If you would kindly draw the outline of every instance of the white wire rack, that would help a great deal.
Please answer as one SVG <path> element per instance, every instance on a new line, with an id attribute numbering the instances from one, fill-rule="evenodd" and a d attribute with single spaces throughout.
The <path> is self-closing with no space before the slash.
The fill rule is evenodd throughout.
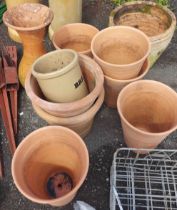
<path id="1" fill-rule="evenodd" d="M 154 150 L 152 151 L 145 149 L 149 152 L 145 155 L 133 153 L 137 149 L 131 149 L 123 148 L 118 150 L 117 150 L 114 156 L 113 162 L 111 170 L 111 180 L 110 203 L 110 209 L 113 210 L 177 210 L 177 150 Z"/>

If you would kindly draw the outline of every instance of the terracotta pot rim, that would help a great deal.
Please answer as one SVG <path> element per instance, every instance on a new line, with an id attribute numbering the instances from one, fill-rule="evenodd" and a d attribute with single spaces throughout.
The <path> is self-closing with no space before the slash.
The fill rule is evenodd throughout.
<path id="1" fill-rule="evenodd" d="M 78 27 L 82 26 L 90 28 L 98 32 L 100 31 L 94 26 L 89 24 L 83 23 L 69 23 L 71 24 L 67 24 L 58 29 L 56 32 L 55 31 L 52 38 L 52 42 L 55 48 L 58 49 L 62 49 L 60 48 L 59 48 L 55 41 L 55 38 L 62 28 L 74 27 Z M 87 49 L 89 50 L 86 50 L 78 52 L 78 53 L 82 54 L 86 54 L 91 53 L 91 49 Z"/>
<path id="2" fill-rule="evenodd" d="M 53 103 L 43 99 L 38 96 L 32 91 L 31 90 L 30 84 L 31 72 L 28 73 L 25 83 L 25 86 L 26 92 L 28 96 L 31 100 L 33 102 L 41 105 L 41 108 L 46 109 L 44 108 L 48 107 L 48 110 L 53 111 L 55 108 L 55 111 L 58 110 L 61 112 L 63 112 L 71 110 L 71 111 L 76 108 L 78 108 L 78 104 L 83 104 L 83 106 L 86 106 L 88 101 L 95 99 L 94 100 L 98 97 L 99 93 L 100 93 L 103 86 L 104 78 L 103 73 L 100 66 L 92 59 L 85 55 L 81 55 L 80 53 L 79 58 L 80 60 L 81 58 L 83 62 L 91 63 L 94 64 L 96 71 L 95 70 L 95 75 L 97 75 L 95 78 L 95 83 L 96 83 L 94 88 L 88 95 L 81 99 L 73 102 L 67 103 Z M 99 81 L 101 82 L 98 82 Z"/>
<path id="3" fill-rule="evenodd" d="M 3 20 L 4 24 L 11 28 L 16 30 L 19 31 L 32 31 L 41 29 L 47 26 L 52 22 L 54 15 L 52 10 L 48 7 L 42 4 L 38 3 L 24 3 L 23 5 L 27 4 L 31 4 L 42 5 L 42 7 L 46 7 L 47 8 L 49 12 L 48 17 L 49 17 L 46 22 L 37 26 L 31 27 L 21 27 L 12 25 L 8 22 L 6 20 L 7 17 L 5 16 L 9 16 L 8 15 L 12 10 L 17 8 L 19 6 L 13 7 L 11 8 L 6 11 L 3 15 Z"/>
<path id="4" fill-rule="evenodd" d="M 55 123 L 60 123 L 65 126 L 73 124 L 78 124 L 83 122 L 83 120 L 87 120 L 88 121 L 94 117 L 102 105 L 104 100 L 105 93 L 104 88 L 96 101 L 93 105 L 93 106 L 83 113 L 80 114 L 75 116 L 69 117 L 57 117 L 52 115 L 48 113 L 44 110 L 42 109 L 37 105 L 33 104 L 33 107 L 38 115 L 39 111 L 41 114 L 46 116 L 44 117 L 39 116 L 44 120 L 46 120 L 45 118 L 47 117 L 48 119 L 52 117 L 51 122 L 53 121 Z M 36 111 L 37 109 L 38 111 Z"/>
<path id="5" fill-rule="evenodd" d="M 120 109 L 120 99 L 122 95 L 126 90 L 127 89 L 131 86 L 134 86 L 135 83 L 144 83 L 148 84 L 148 83 L 150 84 L 155 83 L 166 88 L 171 93 L 177 98 L 177 94 L 173 89 L 162 83 L 158 81 L 152 80 L 140 80 L 129 84 L 121 90 L 117 100 L 117 109 L 119 114 L 121 118 L 124 122 L 125 123 L 129 125 L 127 126 L 130 126 L 132 130 L 137 131 L 142 134 L 148 135 L 151 136 L 155 136 L 153 135 L 159 136 L 167 134 L 172 132 L 177 129 L 177 125 L 170 129 L 166 131 L 156 133 L 152 133 L 145 131 L 142 130 L 135 127 L 130 123 L 128 121 L 124 116 L 121 110 Z"/>
<path id="6" fill-rule="evenodd" d="M 132 5 L 143 4 L 141 3 L 146 4 L 152 6 L 156 6 L 163 10 L 171 17 L 171 22 L 172 20 L 171 24 L 168 29 L 164 32 L 158 35 L 151 37 L 149 37 L 150 41 L 153 42 L 160 42 L 160 40 L 158 40 L 163 38 L 161 37 L 164 37 L 172 30 L 169 28 L 173 27 L 175 30 L 176 24 L 176 17 L 175 15 L 171 10 L 164 6 L 158 5 L 157 3 L 150 1 L 132 1 L 134 2 L 130 2 L 124 3 L 125 4 L 119 6 L 112 10 L 111 14 L 110 15 L 110 20 L 114 25 L 114 17 L 117 12 L 124 7 L 129 6 L 127 5 Z M 166 39 L 165 37 L 164 39 Z"/>
<path id="7" fill-rule="evenodd" d="M 106 75 L 104 75 L 105 79 L 116 83 L 117 82 L 121 83 L 125 83 L 128 82 L 126 83 L 133 82 L 142 78 L 147 74 L 150 68 L 150 63 L 149 59 L 146 59 L 144 63 L 145 63 L 147 62 L 147 66 L 143 73 L 139 75 L 138 76 L 131 79 L 127 79 L 121 80 L 112 78 Z"/>
<path id="8" fill-rule="evenodd" d="M 76 193 L 83 183 L 84 182 L 88 172 L 89 166 L 89 155 L 87 147 L 83 140 L 77 133 L 70 129 L 62 126 L 47 126 L 40 128 L 32 132 L 24 138 L 17 148 L 12 160 L 11 169 L 13 178 L 16 185 L 18 189 L 25 197 L 34 202 L 44 204 L 50 204 L 54 203 L 58 200 L 64 200 L 68 198 L 66 197 L 71 197 L 71 195 Z M 33 135 L 47 129 L 50 131 L 50 129 L 66 130 L 64 131 L 69 132 L 71 133 L 75 136 L 82 146 L 82 150 L 83 149 L 86 156 L 86 163 L 85 166 L 84 164 L 85 170 L 80 180 L 76 186 L 68 193 L 60 198 L 52 199 L 38 199 L 30 197 L 20 186 L 17 181 L 16 176 L 14 172 L 15 164 L 15 160 L 17 152 L 22 149 L 24 144 L 25 144 L 29 137 L 33 136 Z M 36 139 L 36 141 L 41 141 L 41 139 Z"/>
<path id="9" fill-rule="evenodd" d="M 34 63 L 33 62 L 31 69 L 32 67 L 32 73 L 34 77 L 39 79 L 44 80 L 54 78 L 65 74 L 72 68 L 77 65 L 78 58 L 78 54 L 73 50 L 69 49 L 63 49 L 61 50 L 57 50 L 49 52 L 43 55 L 36 59 Z M 70 53 L 74 56 L 70 63 L 66 66 L 60 69 L 56 69 L 56 71 L 47 73 L 41 73 L 36 71 L 35 69 L 37 64 L 43 60 L 46 59 L 52 55 L 57 55 L 62 54 L 64 53 Z"/>
<path id="10" fill-rule="evenodd" d="M 142 61 L 146 58 L 147 58 L 151 51 L 151 44 L 149 39 L 147 35 L 143 32 L 135 28 L 128 26 L 124 26 L 120 25 L 122 26 L 111 26 L 102 30 L 95 35 L 92 40 L 91 45 L 91 51 L 94 57 L 102 63 L 108 65 L 112 67 L 130 67 L 135 65 L 136 64 L 137 64 Z M 145 55 L 140 59 L 139 60 L 129 64 L 115 64 L 109 63 L 101 59 L 97 54 L 96 52 L 95 54 L 94 45 L 95 41 L 99 36 L 108 31 L 113 30 L 119 30 L 121 29 L 130 29 L 128 30 L 136 32 L 140 34 L 144 37 L 147 42 L 148 46 L 148 49 Z"/>

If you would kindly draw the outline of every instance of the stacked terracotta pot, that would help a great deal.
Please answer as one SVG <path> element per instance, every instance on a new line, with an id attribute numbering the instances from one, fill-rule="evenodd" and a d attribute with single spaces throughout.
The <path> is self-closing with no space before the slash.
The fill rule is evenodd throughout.
<path id="1" fill-rule="evenodd" d="M 112 108 L 116 108 L 118 94 L 123 87 L 132 82 L 140 79 L 145 76 L 149 69 L 149 63 L 148 58 L 150 51 L 150 42 L 148 38 L 144 33 L 137 29 L 131 27 L 125 26 L 114 26 L 105 29 L 97 33 L 94 37 L 91 44 L 91 49 L 93 56 L 95 60 L 101 67 L 104 73 L 105 83 L 104 82 L 105 92 L 105 102 L 108 106 Z"/>
<path id="2" fill-rule="evenodd" d="M 32 72 L 29 73 L 27 77 L 25 86 L 27 95 L 28 95 L 37 114 L 51 125 L 61 125 L 70 128 L 78 133 L 80 136 L 85 137 L 89 132 L 92 126 L 94 118 L 101 106 L 104 100 L 104 92 L 103 85 L 104 77 L 101 69 L 96 62 L 87 56 L 83 55 L 78 55 L 74 50 L 57 50 L 40 57 L 33 65 Z M 69 63 L 70 56 L 73 56 L 72 63 Z M 58 58 L 61 56 L 63 60 L 61 63 Z M 73 69 L 72 71 L 68 70 L 68 66 Z M 59 74 L 56 69 L 60 67 Z M 77 64 L 72 64 L 76 61 Z"/>

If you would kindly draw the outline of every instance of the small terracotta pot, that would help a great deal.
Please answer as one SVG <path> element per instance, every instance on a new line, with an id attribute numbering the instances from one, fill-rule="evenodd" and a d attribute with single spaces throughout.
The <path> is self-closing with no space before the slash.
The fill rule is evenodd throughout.
<path id="1" fill-rule="evenodd" d="M 27 77 L 25 86 L 26 92 L 32 102 L 33 103 L 40 107 L 44 110 L 52 115 L 62 117 L 69 117 L 81 114 L 90 108 L 96 99 L 100 94 L 103 88 L 104 77 L 101 69 L 97 63 L 95 61 L 88 57 L 84 55 L 79 55 L 79 61 L 81 68 L 83 74 L 88 87 L 89 93 L 87 96 L 81 99 L 74 102 L 68 103 L 55 103 L 49 102 L 44 98 L 36 80 L 32 75 L 30 71 Z"/>
<path id="2" fill-rule="evenodd" d="M 115 27 L 110 27 L 103 30 L 96 34 L 93 39 L 91 44 L 91 48 L 93 56 L 97 63 L 101 66 L 103 71 L 105 75 L 110 77 L 114 79 L 121 79 L 119 80 L 127 79 L 131 79 L 137 76 L 139 73 L 143 64 L 147 58 L 150 52 L 150 42 L 148 38 L 144 33 L 139 30 L 126 26 L 113 26 Z"/>
<path id="3" fill-rule="evenodd" d="M 81 71 L 78 59 L 78 55 L 75 51 L 67 49 L 59 50 L 53 51 L 42 56 L 37 59 L 32 66 L 32 72 L 33 76 L 35 76 L 44 95 L 49 101 L 62 103 L 71 102 L 78 100 L 82 98 L 88 94 L 88 92 L 84 78 Z"/>
<path id="4" fill-rule="evenodd" d="M 120 92 L 125 86 L 133 82 L 141 79 L 148 73 L 150 66 L 149 60 L 146 60 L 142 67 L 142 68 L 138 76 L 132 79 L 126 80 L 119 80 L 113 79 L 107 76 L 104 76 L 105 80 L 104 84 L 105 92 L 105 102 L 108 107 L 112 108 L 116 108 L 117 106 L 117 99 Z"/>
<path id="5" fill-rule="evenodd" d="M 72 200 L 83 183 L 86 177 L 88 171 L 89 163 L 89 157 L 88 152 L 86 146 L 81 138 L 74 132 L 64 127 L 56 126 L 47 126 L 39 129 L 26 136 L 20 144 L 14 154 L 12 162 L 12 174 L 15 184 L 18 189 L 25 197 L 34 202 L 42 204 L 48 204 L 54 206 L 62 206 L 68 204 Z M 48 195 L 47 190 L 47 182 L 50 176 L 57 172 L 65 172 L 71 177 L 73 182 L 73 186 L 72 190 L 62 197 L 53 199 Z"/>
<path id="6" fill-rule="evenodd" d="M 72 24 L 68 24 L 63 26 L 58 30 L 54 33 L 52 41 L 56 49 L 61 49 L 65 48 L 72 49 L 82 54 L 84 54 L 92 57 L 91 51 L 90 46 L 91 48 L 91 41 L 95 34 L 99 32 L 99 30 L 95 27 L 91 25 L 82 23 L 74 23 Z"/>
<path id="7" fill-rule="evenodd" d="M 136 148 L 153 149 L 157 147 L 165 137 L 166 137 L 172 132 L 177 129 L 177 93 L 168 86 L 156 81 L 148 80 L 141 80 L 132 83 L 123 88 L 119 95 L 117 103 L 118 110 L 121 120 L 124 136 L 125 141 L 128 147 L 132 148 Z"/>
<path id="8" fill-rule="evenodd" d="M 142 31 L 149 37 L 151 44 L 151 50 L 149 60 L 150 58 L 150 65 L 152 66 L 160 56 L 165 49 L 166 49 L 170 42 L 173 36 L 174 32 L 176 28 L 176 19 L 175 15 L 171 10 L 166 7 L 163 7 L 151 1 L 132 1 L 134 2 L 129 2 L 115 8 L 111 13 L 109 19 L 109 25 L 111 26 L 118 25 L 122 25 L 131 26 L 137 28 Z"/>
<path id="9" fill-rule="evenodd" d="M 51 125 L 58 125 L 67 127 L 73 130 L 79 134 L 83 138 L 89 133 L 93 123 L 94 118 L 96 114 L 99 110 L 104 100 L 104 89 L 92 107 L 85 112 L 76 116 L 70 117 L 65 118 L 59 117 L 54 116 L 48 113 L 43 110 L 38 106 L 34 104 L 33 103 L 33 107 L 36 112 L 42 119 L 46 121 Z"/>

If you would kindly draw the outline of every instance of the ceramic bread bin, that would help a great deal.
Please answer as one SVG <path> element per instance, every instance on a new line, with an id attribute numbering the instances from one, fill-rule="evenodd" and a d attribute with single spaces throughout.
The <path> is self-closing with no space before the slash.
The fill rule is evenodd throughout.
<path id="1" fill-rule="evenodd" d="M 80 99 L 86 96 L 88 92 L 84 78 L 81 71 L 78 59 L 78 55 L 75 51 L 67 49 L 62 50 L 57 50 L 46 54 L 38 58 L 34 63 L 32 67 L 32 72 L 33 76 L 37 79 L 39 85 L 44 95 L 47 99 L 49 101 L 57 103 L 57 102 L 62 103 L 72 102 Z"/>

